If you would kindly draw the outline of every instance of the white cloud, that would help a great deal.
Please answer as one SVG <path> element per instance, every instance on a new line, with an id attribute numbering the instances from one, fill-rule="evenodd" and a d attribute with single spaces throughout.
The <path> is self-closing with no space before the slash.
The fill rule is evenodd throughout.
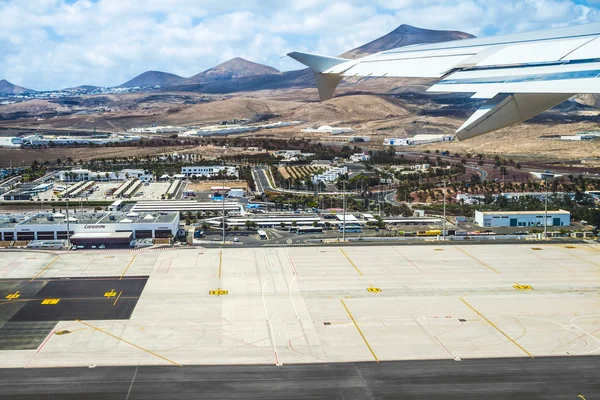
<path id="1" fill-rule="evenodd" d="M 288 58 L 280 59 L 287 51 L 300 50 L 332 54 L 338 54 L 377 38 L 404 23 L 424 28 L 461 30 L 478 35 L 518 32 L 600 20 L 598 10 L 591 6 L 575 4 L 574 0 L 402 0 L 377 0 L 373 2 L 354 0 L 309 0 L 290 2 L 275 0 L 169 0 L 81 0 L 68 3 L 64 0 L 38 0 L 34 1 L 0 0 L 0 78 L 34 89 L 50 89 L 84 84 L 117 85 L 148 69 L 167 71 L 185 76 L 190 76 L 235 56 L 239 56 L 284 70 L 302 67 Z"/>

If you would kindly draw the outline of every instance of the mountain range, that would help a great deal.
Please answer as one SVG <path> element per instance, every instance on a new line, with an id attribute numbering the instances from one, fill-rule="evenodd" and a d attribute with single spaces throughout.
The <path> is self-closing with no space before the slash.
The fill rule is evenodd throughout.
<path id="1" fill-rule="evenodd" d="M 118 86 L 121 87 L 153 87 L 160 86 L 162 90 L 195 91 L 210 93 L 227 93 L 268 89 L 303 88 L 314 87 L 314 77 L 310 69 L 305 69 L 282 72 L 272 67 L 250 61 L 237 57 L 188 78 L 182 77 L 171 73 L 159 71 L 147 71 Z M 447 31 L 423 29 L 404 24 L 391 32 L 366 44 L 346 52 L 339 56 L 346 58 L 355 58 L 399 47 L 422 43 L 430 43 L 472 38 L 470 34 L 458 31 Z M 14 85 L 3 79 L 0 83 L 0 93 L 9 94 L 19 94 L 31 90 Z M 86 88 L 85 84 L 76 88 Z"/>
<path id="2" fill-rule="evenodd" d="M 309 68 L 298 70 L 281 72 L 269 66 L 255 63 L 239 58 L 235 58 L 192 77 L 172 84 L 164 89 L 187 91 L 196 91 L 208 93 L 229 93 L 243 91 L 251 91 L 269 89 L 306 88 L 315 86 L 313 72 Z M 355 58 L 399 47 L 422 43 L 430 43 L 473 38 L 473 35 L 458 31 L 447 31 L 423 29 L 409 25 L 403 24 L 391 32 L 366 44 L 346 52 L 339 56 L 347 58 Z"/>

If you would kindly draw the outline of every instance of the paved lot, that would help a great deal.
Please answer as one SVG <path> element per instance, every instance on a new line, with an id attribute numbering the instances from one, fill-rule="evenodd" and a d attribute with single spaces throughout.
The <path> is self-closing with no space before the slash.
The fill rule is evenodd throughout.
<path id="1" fill-rule="evenodd" d="M 600 247 L 593 245 L 543 245 L 535 244 L 516 245 L 325 247 L 195 249 L 130 251 L 91 251 L 64 253 L 2 252 L 0 259 L 0 279 L 30 278 L 36 280 L 61 277 L 150 276 L 129 320 L 60 321 L 55 328 L 73 332 L 66 335 L 50 335 L 38 350 L 0 351 L 3 367 L 40 367 L 105 365 L 281 364 L 433 359 L 594 355 L 600 351 Z"/>
<path id="2" fill-rule="evenodd" d="M 163 399 L 338 399 L 343 400 L 388 399 L 483 399 L 514 400 L 549 399 L 564 400 L 597 399 L 600 395 L 600 381 L 596 378 L 600 365 L 600 357 L 556 357 L 532 359 L 522 358 L 464 360 L 459 362 L 445 360 L 401 362 L 286 365 L 282 367 L 258 365 L 246 366 L 187 366 L 183 368 L 173 367 L 118 367 L 39 369 L 34 368 L 0 369 L 0 399 L 104 399 L 134 400 Z"/>
<path id="3" fill-rule="evenodd" d="M 113 196 L 105 196 L 106 191 L 112 189 L 116 190 L 122 183 L 122 181 L 115 181 L 111 182 L 96 182 L 93 188 L 99 188 L 93 191 L 91 195 L 88 198 L 88 200 L 93 201 L 105 201 L 114 200 Z"/>
<path id="4" fill-rule="evenodd" d="M 0 298 L 7 300 L 0 309 L 0 350 L 36 350 L 52 332 L 59 321 L 90 320 L 128 320 L 146 283 L 147 277 L 84 278 L 28 279 L 16 279 L 0 280 Z"/>

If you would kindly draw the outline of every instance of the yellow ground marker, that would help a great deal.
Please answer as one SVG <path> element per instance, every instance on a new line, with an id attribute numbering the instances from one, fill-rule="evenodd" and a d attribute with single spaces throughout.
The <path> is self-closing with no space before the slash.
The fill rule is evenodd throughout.
<path id="1" fill-rule="evenodd" d="M 221 279 L 222 267 L 222 255 L 223 251 L 221 249 L 220 251 L 219 264 L 218 275 L 218 279 Z"/>
<path id="2" fill-rule="evenodd" d="M 482 314 L 478 311 L 462 298 L 459 298 L 463 303 L 482 318 L 494 328 L 513 343 L 515 345 L 530 357 L 533 358 L 535 357 L 513 339 L 504 332 Z"/>
<path id="3" fill-rule="evenodd" d="M 113 304 L 113 306 L 115 306 L 121 296 L 123 292 L 121 291 L 120 291 Z"/>
<path id="4" fill-rule="evenodd" d="M 125 270 L 123 272 L 119 279 L 120 280 L 122 280 L 124 276 L 133 263 L 135 259 L 137 256 L 137 254 L 135 254 L 132 259 L 129 263 Z"/>
<path id="5" fill-rule="evenodd" d="M 379 360 L 363 333 L 362 331 L 356 322 L 353 316 L 343 300 L 340 300 L 342 304 L 352 321 L 362 338 L 372 355 L 376 362 L 379 362 Z"/>
<path id="6" fill-rule="evenodd" d="M 517 283 L 513 286 L 513 287 L 518 290 L 533 290 L 532 286 L 528 285 L 521 285 Z"/>
<path id="7" fill-rule="evenodd" d="M 35 280 L 38 277 L 44 272 L 52 266 L 60 257 L 61 256 L 58 256 L 53 260 L 45 267 L 33 277 L 30 281 L 31 282 Z"/>
<path id="8" fill-rule="evenodd" d="M 482 265 L 495 272 L 498 274 L 500 274 L 500 272 L 473 256 L 458 247 L 455 246 L 455 248 L 476 261 Z"/>
<path id="9" fill-rule="evenodd" d="M 130 345 L 143 351 L 153 355 L 170 363 L 180 367 L 183 366 L 169 359 L 149 350 L 135 344 L 110 333 L 102 329 L 87 323 L 80 320 L 75 321 L 78 322 L 95 330 L 105 334 Z"/>
<path id="10" fill-rule="evenodd" d="M 361 276 L 363 276 L 362 272 L 358 269 L 358 268 L 352 261 L 349 257 L 344 251 L 341 247 L 340 250 L 342 253 L 348 260 L 351 264 L 356 270 L 359 274 Z"/>

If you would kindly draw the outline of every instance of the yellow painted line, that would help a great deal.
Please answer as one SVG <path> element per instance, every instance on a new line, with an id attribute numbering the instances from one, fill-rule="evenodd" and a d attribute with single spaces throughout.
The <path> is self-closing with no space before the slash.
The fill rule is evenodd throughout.
<path id="1" fill-rule="evenodd" d="M 30 281 L 31 282 L 35 280 L 37 278 L 44 272 L 52 266 L 60 257 L 61 256 L 58 256 L 53 260 L 45 267 L 33 277 Z"/>
<path id="2" fill-rule="evenodd" d="M 218 275 L 218 279 L 221 279 L 222 267 L 222 255 L 223 251 L 221 250 L 220 249 L 219 266 Z"/>
<path id="3" fill-rule="evenodd" d="M 135 344 L 110 333 L 102 329 L 87 323 L 80 320 L 75 321 L 78 322 L 95 330 L 105 334 L 130 345 L 143 351 L 153 355 L 170 363 L 181 367 L 181 365 L 169 359 L 149 350 Z"/>
<path id="4" fill-rule="evenodd" d="M 361 276 L 363 276 L 362 272 L 358 269 L 358 268 L 352 261 L 349 257 L 344 251 L 341 247 L 340 250 L 342 253 L 356 270 L 359 274 Z"/>
<path id="5" fill-rule="evenodd" d="M 477 314 L 493 327 L 504 336 L 508 339 L 515 345 L 530 357 L 533 358 L 535 357 L 513 339 L 504 332 L 482 314 L 478 311 L 462 298 L 458 298 L 473 311 Z"/>
<path id="6" fill-rule="evenodd" d="M 343 300 L 340 300 L 345 309 L 352 321 L 362 338 L 372 355 L 376 362 L 380 362 L 366 338 L 362 331 L 358 325 L 350 311 Z"/>
<path id="7" fill-rule="evenodd" d="M 562 251 L 565 253 L 569 255 L 587 263 L 591 264 L 596 267 L 599 267 L 600 265 L 597 264 L 590 261 L 584 259 L 572 253 L 567 251 Z"/>
<path id="8" fill-rule="evenodd" d="M 89 329 L 87 328 L 79 328 L 77 329 L 68 330 L 72 333 L 78 331 L 85 330 Z"/>
<path id="9" fill-rule="evenodd" d="M 122 280 L 124 276 L 128 270 L 131 266 L 137 256 L 137 254 L 135 254 L 132 259 L 129 263 L 125 270 L 123 272 L 119 279 L 120 280 Z"/>
<path id="10" fill-rule="evenodd" d="M 122 291 L 120 291 L 118 295 L 113 304 L 113 306 L 115 306 L 122 294 Z"/>
<path id="11" fill-rule="evenodd" d="M 495 272 L 498 274 L 500 274 L 500 272 L 473 256 L 458 247 L 455 246 L 455 248 L 476 261 L 482 265 Z"/>

